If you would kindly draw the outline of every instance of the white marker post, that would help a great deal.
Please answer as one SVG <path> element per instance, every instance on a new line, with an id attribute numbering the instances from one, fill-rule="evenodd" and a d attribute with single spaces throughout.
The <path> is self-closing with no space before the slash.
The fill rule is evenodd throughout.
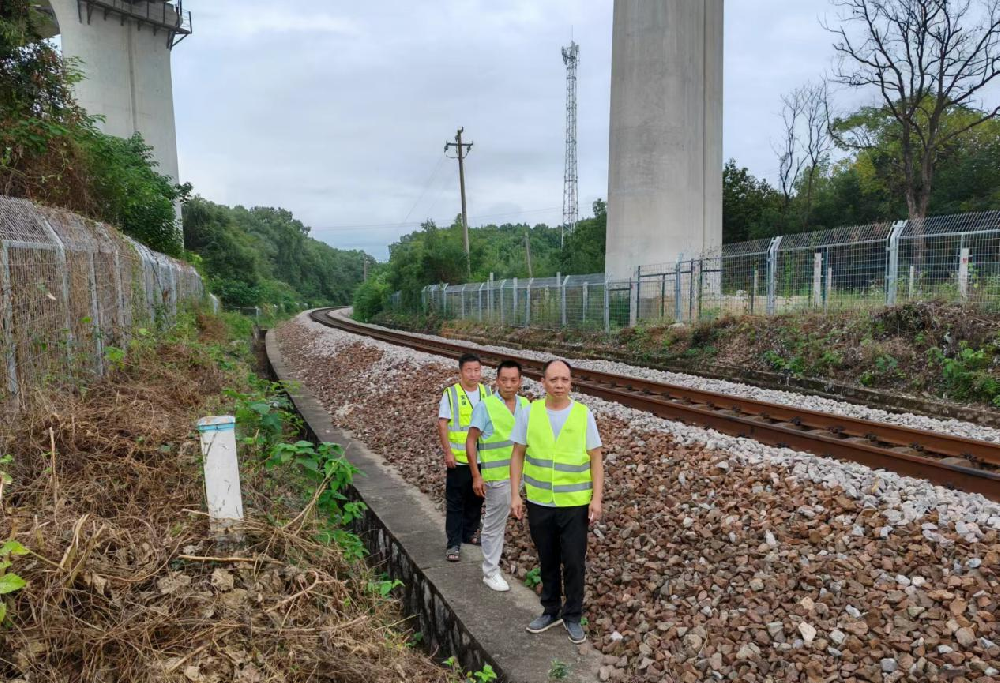
<path id="1" fill-rule="evenodd" d="M 210 518 L 210 531 L 215 540 L 240 542 L 242 535 L 231 533 L 230 528 L 244 520 L 235 434 L 235 418 L 231 416 L 211 416 L 200 419 L 197 424 L 203 453 L 207 504 Z"/>

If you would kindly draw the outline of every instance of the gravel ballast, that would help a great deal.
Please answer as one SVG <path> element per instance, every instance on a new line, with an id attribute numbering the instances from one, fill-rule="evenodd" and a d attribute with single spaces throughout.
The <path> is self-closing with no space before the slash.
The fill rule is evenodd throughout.
<path id="1" fill-rule="evenodd" d="M 603 678 L 610 680 L 686 681 L 1000 680 L 997 613 L 1000 590 L 1000 506 L 982 498 L 854 464 L 802 454 L 675 423 L 610 402 L 579 395 L 594 411 L 605 442 L 606 473 L 605 520 L 592 530 L 588 555 L 587 612 L 591 642 L 604 654 Z M 336 423 L 352 432 L 440 505 L 443 501 L 444 466 L 436 436 L 436 406 L 442 388 L 455 380 L 451 361 L 320 326 L 303 315 L 277 330 L 283 353 L 301 380 L 325 403 Z M 537 562 L 525 524 L 509 521 L 503 568 L 521 579 Z M 628 365 L 606 364 L 598 369 L 619 372 Z M 526 381 L 527 393 L 538 392 L 536 383 Z"/>

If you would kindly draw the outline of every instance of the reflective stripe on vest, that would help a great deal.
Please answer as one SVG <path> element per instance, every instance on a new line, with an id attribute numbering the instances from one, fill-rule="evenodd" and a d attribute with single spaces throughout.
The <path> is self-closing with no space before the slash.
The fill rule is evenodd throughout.
<path id="1" fill-rule="evenodd" d="M 448 432 L 452 452 L 457 462 L 467 464 L 466 443 L 474 405 L 459 382 L 443 390 L 449 402 L 452 417 L 449 423 Z M 490 395 L 488 389 L 481 384 L 478 385 L 480 400 Z"/>
<path id="2" fill-rule="evenodd" d="M 507 407 L 502 397 L 494 394 L 485 399 L 485 407 L 488 412 L 493 429 L 491 436 L 486 439 L 481 439 L 478 447 L 479 453 L 479 468 L 484 481 L 502 481 L 510 478 L 509 466 L 513 447 L 510 437 L 515 421 L 515 417 Z M 527 409 L 529 404 L 526 398 L 518 396 L 516 399 L 515 412 L 519 405 L 521 410 Z"/>
<path id="3" fill-rule="evenodd" d="M 527 433 L 527 448 L 524 469 L 524 479 L 526 495 L 529 501 L 539 504 L 555 505 L 559 507 L 588 505 L 591 500 L 593 487 L 589 455 L 586 450 L 587 408 L 580 403 L 574 402 L 565 423 L 560 431 L 558 438 L 553 437 L 551 422 L 543 399 L 532 403 L 529 409 Z"/>

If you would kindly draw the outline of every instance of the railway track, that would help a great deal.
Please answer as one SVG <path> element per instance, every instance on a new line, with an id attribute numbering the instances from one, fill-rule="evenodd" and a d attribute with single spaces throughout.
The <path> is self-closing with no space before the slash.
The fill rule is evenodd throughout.
<path id="1" fill-rule="evenodd" d="M 855 462 L 930 481 L 948 488 L 978 493 L 1000 502 L 1000 445 L 993 443 L 815 411 L 575 367 L 572 372 L 575 391 L 614 401 L 671 420 L 712 429 L 730 435 L 754 439 L 762 443 Z M 485 351 L 457 343 L 426 339 L 403 332 L 380 330 L 329 313 L 335 309 L 317 309 L 310 314 L 313 320 L 327 326 L 433 354 L 454 358 L 471 351 L 492 365 L 506 358 L 516 358 L 524 367 L 524 374 L 535 379 L 540 378 L 542 363 L 533 359 Z"/>

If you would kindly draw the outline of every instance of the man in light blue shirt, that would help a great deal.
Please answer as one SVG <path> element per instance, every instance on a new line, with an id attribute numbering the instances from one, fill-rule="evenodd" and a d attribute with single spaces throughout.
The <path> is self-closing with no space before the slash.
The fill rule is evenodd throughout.
<path id="1" fill-rule="evenodd" d="M 476 495 L 485 498 L 485 514 L 481 536 L 481 545 L 484 557 L 483 567 L 483 582 L 493 590 L 506 591 L 510 589 L 499 568 L 511 498 L 510 481 L 510 460 L 513 444 L 510 439 L 510 433 L 516 420 L 528 406 L 527 399 L 518 395 L 521 385 L 521 367 L 515 360 L 505 360 L 497 367 L 497 394 L 487 396 L 475 406 L 470 422 L 466 445 L 473 490 Z"/>

